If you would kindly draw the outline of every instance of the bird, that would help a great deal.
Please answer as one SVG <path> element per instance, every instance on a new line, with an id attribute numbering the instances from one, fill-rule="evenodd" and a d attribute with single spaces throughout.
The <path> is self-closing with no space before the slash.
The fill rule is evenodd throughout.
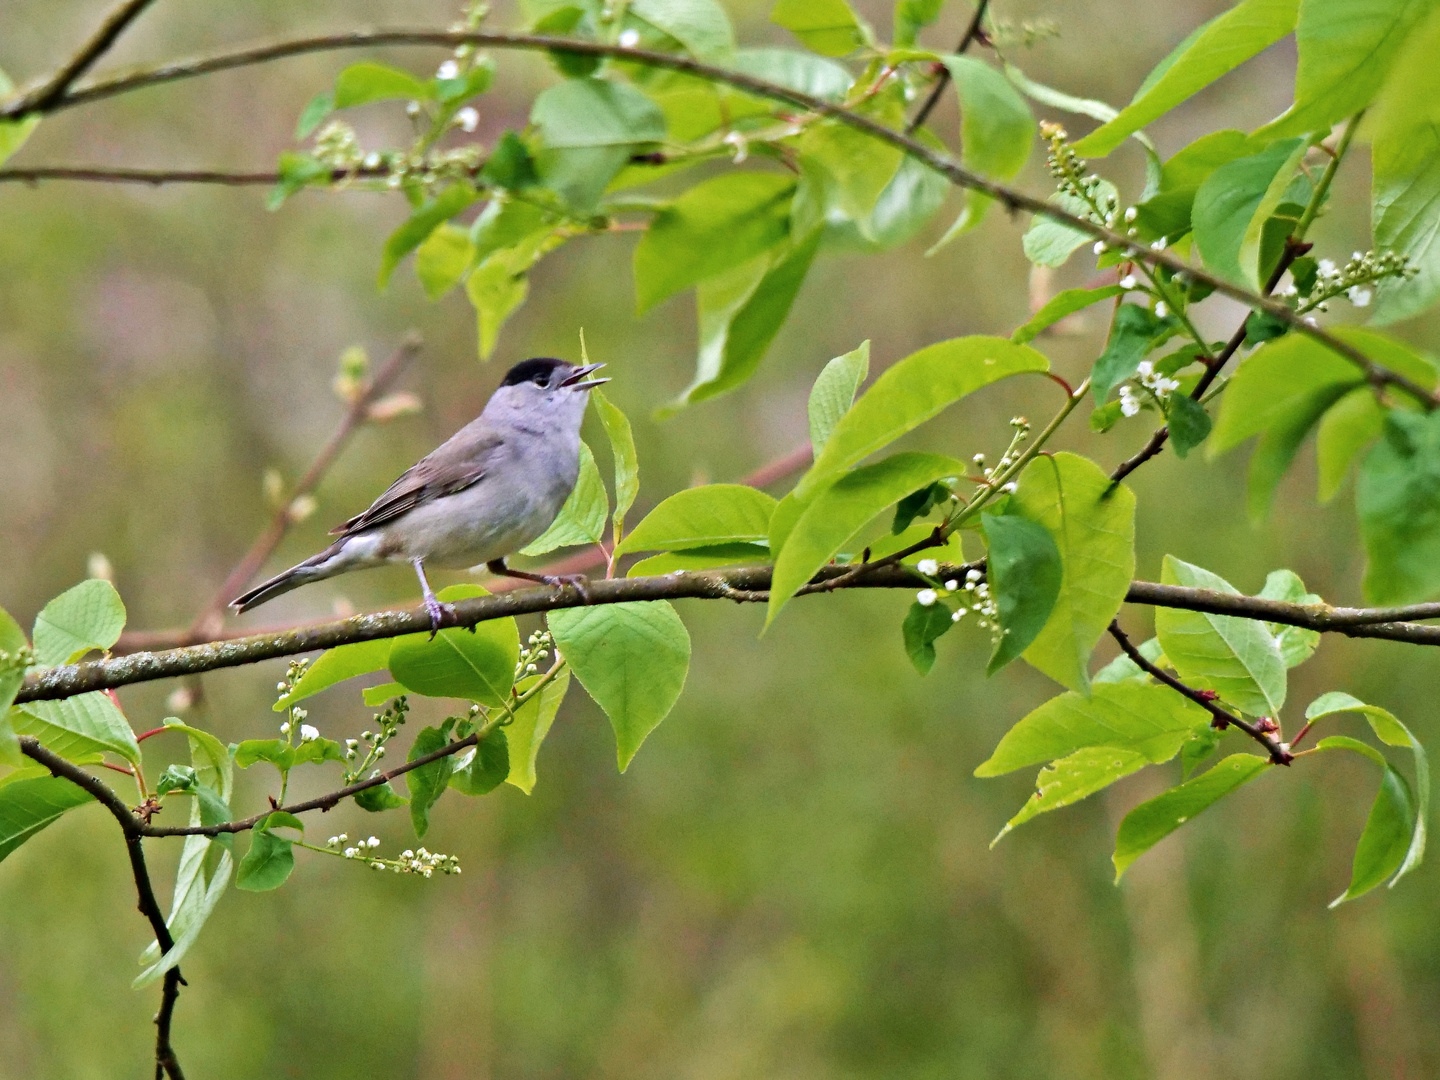
<path id="1" fill-rule="evenodd" d="M 426 567 L 469 568 L 483 563 L 490 572 L 553 586 L 573 585 L 585 596 L 583 575 L 559 577 L 534 574 L 508 568 L 504 559 L 534 541 L 551 525 L 578 481 L 580 429 L 591 389 L 611 380 L 591 377 L 603 364 L 575 364 L 549 357 L 535 357 L 512 366 L 478 417 L 397 478 L 367 509 L 330 531 L 339 538 L 324 550 L 247 591 L 229 604 L 238 615 L 300 586 L 351 571 L 393 563 L 410 563 L 418 576 L 433 635 L 454 610 L 436 598 L 427 580 Z"/>

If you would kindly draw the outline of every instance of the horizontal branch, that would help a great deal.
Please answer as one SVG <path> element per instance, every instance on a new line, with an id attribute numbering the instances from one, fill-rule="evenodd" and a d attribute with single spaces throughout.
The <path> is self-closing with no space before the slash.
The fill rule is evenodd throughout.
<path id="1" fill-rule="evenodd" d="M 101 24 L 78 50 L 47 79 L 33 89 L 25 93 L 4 112 L 20 116 L 52 109 L 74 82 L 106 53 L 129 25 L 154 0 L 122 0 L 107 15 Z"/>
<path id="2" fill-rule="evenodd" d="M 227 186 L 271 186 L 281 181 L 283 175 L 273 171 L 237 172 L 210 170 L 174 170 L 92 166 L 43 166 L 39 167 L 0 169 L 0 183 L 23 183 L 32 185 L 42 181 L 76 181 L 153 186 L 181 183 Z M 351 179 L 384 179 L 390 171 L 382 166 L 374 169 L 332 170 L 330 181 L 337 184 Z"/>
<path id="3" fill-rule="evenodd" d="M 238 666 L 360 642 L 430 632 L 430 618 L 423 607 L 385 611 L 283 631 L 45 669 L 29 674 L 15 702 L 64 698 L 88 692 Z M 1222 614 L 1353 636 L 1440 646 L 1440 627 L 1402 621 L 1408 617 L 1435 617 L 1437 605 L 1429 604 L 1411 608 L 1362 609 L 1295 604 L 1241 595 L 1139 581 L 1132 582 L 1126 602 Z M 601 605 L 665 599 L 767 600 L 772 568 L 752 567 L 591 581 L 586 588 L 590 605 Z M 484 621 L 586 605 L 586 601 L 574 586 L 546 586 L 458 601 L 445 625 L 469 627 Z M 915 589 L 929 584 L 907 567 L 889 564 L 853 578 L 849 566 L 827 566 L 801 594 L 856 588 Z M 941 567 L 941 576 L 961 570 Z"/>
<path id="4" fill-rule="evenodd" d="M 1263 311 L 1356 364 L 1376 388 L 1391 385 L 1405 390 L 1428 408 L 1440 407 L 1440 395 L 1377 363 L 1355 347 L 1311 323 L 1284 304 L 1259 295 L 1199 269 L 1167 251 L 1159 251 L 1044 200 L 980 176 L 914 138 L 843 106 L 755 77 L 674 54 L 554 36 L 468 31 L 441 31 L 419 28 L 351 31 L 233 49 L 93 81 L 71 89 L 38 107 L 22 98 L 0 108 L 0 121 L 32 114 L 46 114 L 149 87 L 306 54 L 387 46 L 422 45 L 452 48 L 463 45 L 548 52 L 616 59 L 687 73 L 842 122 L 896 148 L 929 166 L 956 185 L 988 194 L 1011 210 L 1037 214 L 1064 224 L 1136 260 L 1183 274 L 1255 310 Z"/>

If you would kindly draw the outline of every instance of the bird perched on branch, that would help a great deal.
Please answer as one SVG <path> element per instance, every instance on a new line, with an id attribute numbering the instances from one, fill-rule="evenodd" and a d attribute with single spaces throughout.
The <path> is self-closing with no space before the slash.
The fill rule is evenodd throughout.
<path id="1" fill-rule="evenodd" d="M 590 377 L 602 364 L 575 365 L 553 358 L 531 358 L 512 367 L 479 416 L 398 478 L 368 509 L 331 531 L 340 537 L 331 546 L 236 598 L 230 605 L 238 614 L 302 585 L 359 569 L 404 561 L 415 568 L 434 630 L 441 626 L 448 607 L 437 600 L 426 578 L 425 565 L 462 569 L 484 563 L 491 572 L 552 585 L 572 584 L 583 592 L 585 578 L 541 576 L 507 568 L 505 558 L 538 538 L 553 523 L 578 478 L 580 429 L 590 389 L 610 380 Z"/>

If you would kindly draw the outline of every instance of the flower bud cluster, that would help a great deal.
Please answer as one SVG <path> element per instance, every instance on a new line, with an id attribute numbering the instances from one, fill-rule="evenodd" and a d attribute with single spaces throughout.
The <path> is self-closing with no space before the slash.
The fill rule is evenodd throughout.
<path id="1" fill-rule="evenodd" d="M 342 833 L 328 839 L 324 849 L 315 848 L 348 860 L 359 860 L 375 870 L 388 870 L 398 873 L 416 874 L 428 878 L 437 871 L 443 874 L 456 875 L 461 873 L 458 857 L 431 852 L 423 847 L 413 850 L 407 849 L 395 860 L 380 857 L 374 853 L 380 845 L 379 838 L 372 836 L 348 847 L 348 834 Z"/>
<path id="2" fill-rule="evenodd" d="M 951 622 L 959 623 L 968 613 L 979 615 L 978 626 L 989 631 L 996 642 L 1005 632 L 998 622 L 998 608 L 981 571 L 973 568 L 966 571 L 963 582 L 955 578 L 932 582 L 936 586 L 918 590 L 915 601 L 923 607 L 931 607 L 953 596 L 958 603 L 951 611 Z M 921 575 L 933 580 L 940 568 L 936 559 L 922 559 L 917 562 L 916 569 Z M 948 602 L 942 606 L 950 607 Z"/>
<path id="3" fill-rule="evenodd" d="M 358 781 L 364 773 L 385 756 L 387 743 L 404 724 L 409 705 L 406 696 L 400 696 L 391 701 L 383 711 L 374 715 L 377 731 L 364 730 L 358 739 L 346 739 L 345 744 L 345 757 L 346 767 L 344 782 L 347 786 Z"/>
<path id="4" fill-rule="evenodd" d="M 537 674 L 541 665 L 549 656 L 554 644 L 552 634 L 547 630 L 539 630 L 530 635 L 517 663 L 515 677 L 517 681 L 527 676 Z"/>
<path id="5" fill-rule="evenodd" d="M 1419 270 L 1411 266 L 1409 257 L 1392 252 L 1356 251 L 1342 268 L 1330 259 L 1319 259 L 1313 279 L 1303 281 L 1308 287 L 1303 293 L 1294 281 L 1277 291 L 1277 295 L 1283 298 L 1298 298 L 1298 312 L 1327 311 L 1329 300 L 1342 294 L 1356 307 L 1367 307 L 1373 299 L 1373 283 L 1391 278 L 1404 280 L 1417 274 Z"/>
<path id="6" fill-rule="evenodd" d="M 1068 134 L 1063 126 L 1047 121 L 1040 124 L 1041 135 L 1048 141 L 1047 167 L 1061 193 L 1076 197 L 1087 205 L 1091 219 L 1113 229 L 1119 213 L 1119 201 L 1112 188 L 1101 178 L 1089 172 L 1083 162 L 1068 142 Z M 1104 253 L 1104 243 L 1099 241 L 1096 246 L 1096 254 Z"/>

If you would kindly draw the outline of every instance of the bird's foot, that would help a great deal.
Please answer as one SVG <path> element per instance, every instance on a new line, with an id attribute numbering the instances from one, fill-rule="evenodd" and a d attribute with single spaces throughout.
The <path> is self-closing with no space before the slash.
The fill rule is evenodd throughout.
<path id="1" fill-rule="evenodd" d="M 593 602 L 588 589 L 589 579 L 582 574 L 556 576 L 547 575 L 544 579 L 545 584 L 556 587 L 573 586 L 586 606 Z"/>
<path id="2" fill-rule="evenodd" d="M 425 597 L 424 606 L 430 619 L 431 625 L 430 639 L 432 640 L 448 619 L 453 622 L 457 616 L 453 604 L 442 602 L 433 597 Z"/>

